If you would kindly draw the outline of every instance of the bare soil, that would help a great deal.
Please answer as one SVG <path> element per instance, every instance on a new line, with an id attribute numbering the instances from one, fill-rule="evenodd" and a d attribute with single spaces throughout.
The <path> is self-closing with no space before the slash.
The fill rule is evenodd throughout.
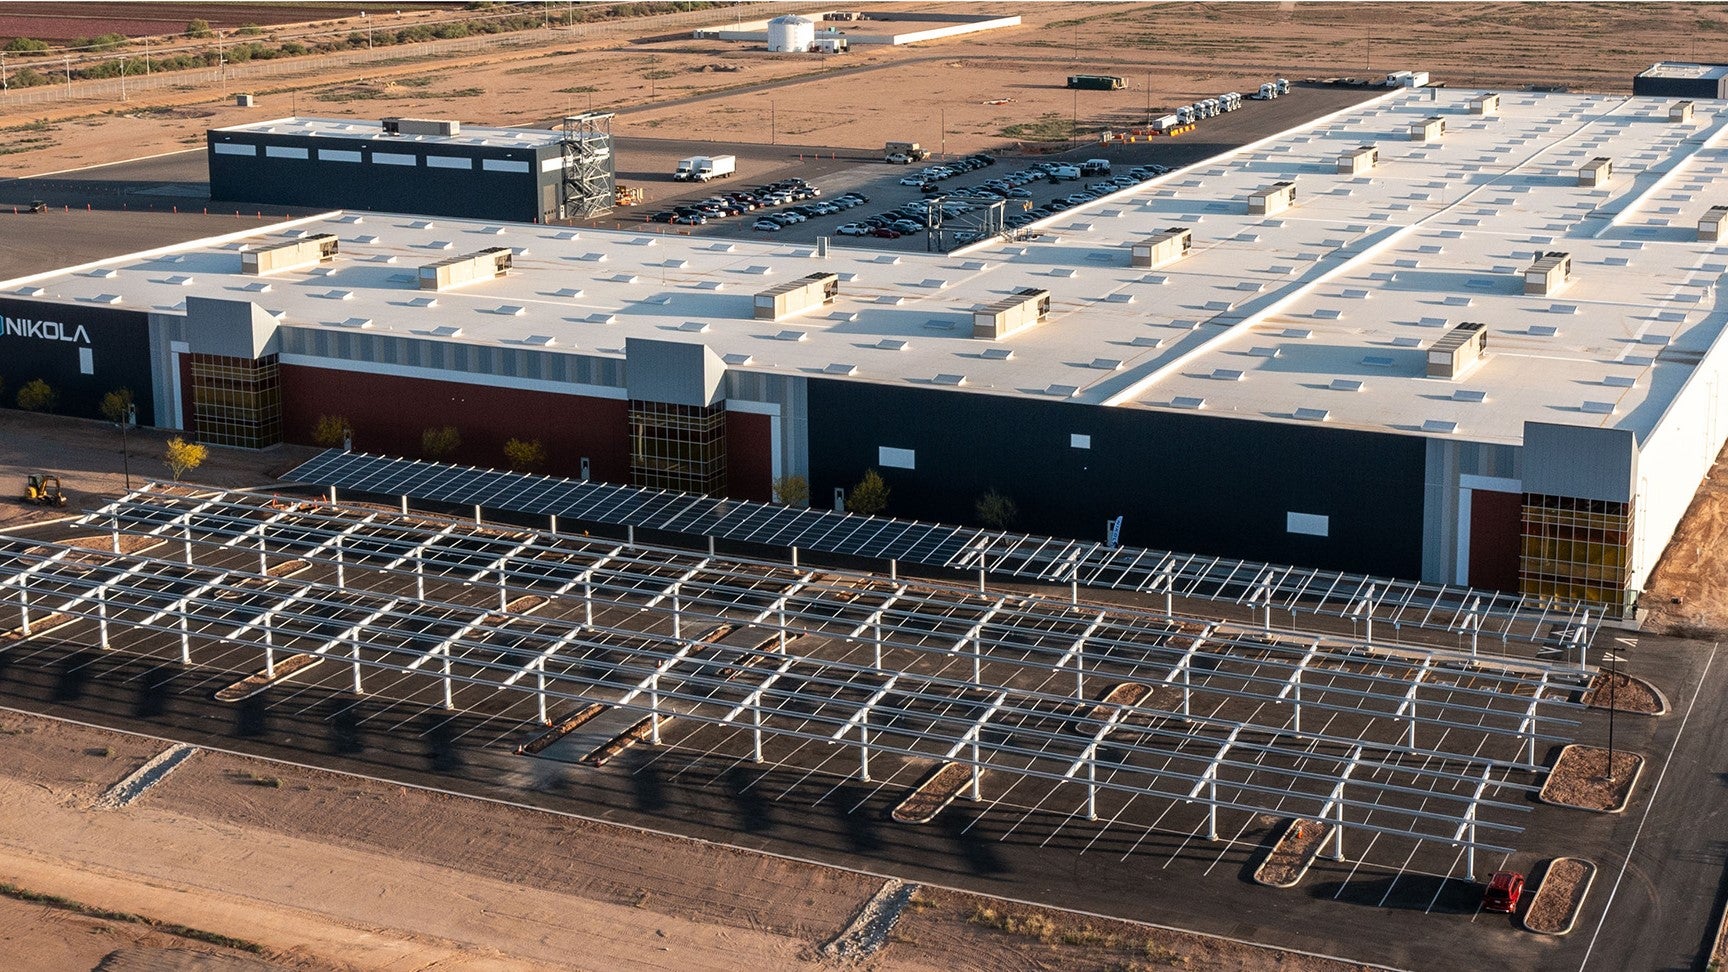
<path id="1" fill-rule="evenodd" d="M 1639 604 L 1647 613 L 1643 626 L 1646 630 L 1681 637 L 1711 639 L 1728 638 L 1728 559 L 1719 556 L 1728 540 L 1728 446 L 1717 458 L 1649 578 Z"/>
<path id="2" fill-rule="evenodd" d="M 1588 879 L 1594 872 L 1594 864 L 1576 858 L 1559 858 L 1550 864 L 1524 918 L 1524 923 L 1530 930 L 1551 934 L 1561 933 L 1569 927 L 1582 903 L 1584 895 L 1588 888 Z"/>
<path id="3" fill-rule="evenodd" d="M 927 823 L 959 794 L 970 781 L 972 773 L 971 766 L 958 763 L 946 763 L 928 776 L 892 810 L 892 819 L 904 823 Z"/>
<path id="4" fill-rule="evenodd" d="M 1609 765 L 1608 749 L 1581 745 L 1570 745 L 1563 750 L 1541 791 L 1541 798 L 1549 803 L 1602 812 L 1615 812 L 1624 808 L 1643 761 L 1642 755 L 1621 750 L 1614 751 L 1612 781 L 1607 772 Z"/>
<path id="5" fill-rule="evenodd" d="M 965 893 L 924 887 L 919 889 L 890 937 L 892 944 L 880 968 L 899 970 L 949 969 L 1040 970 L 1047 972 L 1117 972 L 1163 968 L 1254 970 L 1274 968 L 1288 972 L 1342 972 L 1367 968 L 1356 964 L 1305 955 L 1282 953 L 1230 940 L 1171 932 L 1129 922 L 1061 914 Z M 943 957 L 956 957 L 959 965 L 942 965 Z"/>
<path id="6" fill-rule="evenodd" d="M 1595 708 L 1606 709 L 1611 708 L 1617 712 L 1632 712 L 1646 714 L 1655 714 L 1664 711 L 1665 706 L 1659 693 L 1650 683 L 1622 672 L 1599 671 L 1593 678 L 1589 689 L 1582 698 L 1583 704 Z"/>
<path id="7" fill-rule="evenodd" d="M 1292 821 L 1256 871 L 1254 877 L 1258 883 L 1276 887 L 1285 887 L 1299 880 L 1314 854 L 1332 832 L 1333 825 L 1309 819 L 1297 819 Z"/>

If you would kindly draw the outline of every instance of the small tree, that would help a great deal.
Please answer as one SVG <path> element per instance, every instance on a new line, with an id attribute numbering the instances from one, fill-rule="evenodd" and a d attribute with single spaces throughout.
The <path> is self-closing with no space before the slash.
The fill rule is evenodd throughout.
<path id="1" fill-rule="evenodd" d="M 426 457 L 434 459 L 441 459 L 451 455 L 461 446 L 461 438 L 458 430 L 452 426 L 426 428 L 422 434 L 422 450 Z"/>
<path id="2" fill-rule="evenodd" d="M 867 470 L 860 482 L 854 486 L 846 500 L 846 507 L 848 511 L 869 515 L 881 514 L 887 507 L 890 489 L 874 468 Z"/>
<path id="3" fill-rule="evenodd" d="M 46 381 L 39 378 L 30 381 L 20 388 L 16 398 L 17 406 L 21 409 L 34 412 L 52 411 L 56 405 L 58 396 Z"/>
<path id="4" fill-rule="evenodd" d="M 524 440 L 513 438 L 506 442 L 503 450 L 511 471 L 530 472 L 545 464 L 546 458 L 545 449 L 539 440 Z"/>
<path id="5" fill-rule="evenodd" d="M 337 415 L 320 415 L 315 424 L 312 435 L 314 444 L 327 448 L 332 448 L 343 444 L 351 431 L 351 427 L 345 417 Z"/>
<path id="6" fill-rule="evenodd" d="M 802 475 L 790 475 L 777 478 L 773 482 L 772 487 L 775 500 L 783 505 L 792 506 L 807 505 L 810 494 L 808 482 Z"/>
<path id="7" fill-rule="evenodd" d="M 135 400 L 129 388 L 123 387 L 106 393 L 100 405 L 100 411 L 104 418 L 118 425 L 126 423 Z"/>
<path id="8" fill-rule="evenodd" d="M 178 481 L 188 472 L 199 467 L 208 458 L 208 450 L 205 445 L 198 443 L 189 443 L 179 436 L 175 436 L 168 441 L 163 460 L 172 474 L 174 480 Z"/>
<path id="9" fill-rule="evenodd" d="M 197 39 L 208 38 L 214 35 L 208 20 L 194 19 L 188 23 L 184 36 Z"/>
<path id="10" fill-rule="evenodd" d="M 1018 509 L 1013 500 L 992 488 L 980 497 L 975 503 L 975 512 L 979 521 L 987 527 L 998 530 L 1006 530 L 1018 516 Z"/>

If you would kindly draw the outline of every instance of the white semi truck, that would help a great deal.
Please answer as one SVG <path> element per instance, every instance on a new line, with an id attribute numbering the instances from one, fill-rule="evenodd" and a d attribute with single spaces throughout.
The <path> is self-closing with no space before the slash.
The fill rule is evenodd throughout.
<path id="1" fill-rule="evenodd" d="M 700 157 L 694 178 L 698 181 L 705 182 L 712 179 L 729 177 L 736 173 L 736 157 L 732 155 L 720 155 L 709 157 Z"/>

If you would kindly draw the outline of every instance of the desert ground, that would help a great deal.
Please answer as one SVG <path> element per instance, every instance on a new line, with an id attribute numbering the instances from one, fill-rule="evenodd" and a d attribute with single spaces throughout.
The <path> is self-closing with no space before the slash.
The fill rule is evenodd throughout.
<path id="1" fill-rule="evenodd" d="M 825 968 L 817 951 L 881 885 L 880 878 L 380 782 L 204 751 L 126 810 L 93 810 L 95 797 L 167 743 L 19 714 L 0 714 L 0 945 L 16 967 L 38 969 L 707 969 Z M 876 151 L 886 139 L 912 139 L 954 153 L 1122 125 L 1160 109 L 1281 75 L 1297 79 L 1424 69 L 1449 84 L 1629 92 L 1633 74 L 1658 58 L 1688 58 L 1728 27 L 1728 6 L 1709 4 L 970 4 L 969 11 L 1023 15 L 1022 28 L 828 59 L 763 54 L 734 44 L 655 35 L 653 17 L 643 22 L 644 41 L 579 40 L 555 30 L 508 49 L 386 64 L 313 63 L 297 75 L 188 74 L 183 85 L 115 102 L 100 83 L 74 85 L 74 98 L 41 104 L 0 97 L 0 151 L 6 176 L 26 176 L 199 147 L 207 128 L 292 114 L 327 116 L 435 115 L 481 124 L 542 125 L 572 110 L 616 109 L 615 134 Z M 936 889 L 916 897 L 890 942 L 864 969 L 1329 969 L 1349 966 L 1214 939 L 1013 906 Z M 1728 525 L 1728 466 L 1719 463 L 1651 584 L 1652 623 L 1692 631 L 1728 630 L 1728 578 L 1713 552 Z M 0 486 L 9 494 L 28 471 L 51 470 L 63 476 L 78 506 L 122 491 L 120 437 L 109 425 L 0 411 Z M 220 486 L 264 485 L 306 453 L 286 448 L 259 455 L 220 450 L 189 479 Z M 1061 85 L 1074 70 L 1126 75 L 1128 91 L 1074 93 Z M 159 435 L 131 437 L 133 478 L 162 475 Z M 0 530 L 54 514 L 0 501 Z M 233 107 L 238 91 L 257 92 L 259 108 Z"/>
<path id="2" fill-rule="evenodd" d="M 0 96 L 0 129 L 10 174 L 35 174 L 198 146 L 207 128 L 287 115 L 380 117 L 386 115 L 456 117 L 474 124 L 545 125 L 573 110 L 615 110 L 615 135 L 878 149 L 886 139 L 918 140 L 931 148 L 957 153 L 1144 122 L 1146 114 L 1231 89 L 1246 91 L 1269 77 L 1374 77 L 1396 69 L 1422 69 L 1451 86 L 1561 86 L 1590 91 L 1629 92 L 1633 75 L 1659 58 L 1685 58 L 1728 26 L 1728 7 L 1720 4 L 1373 4 L 1284 2 L 1227 4 L 968 3 L 968 13 L 1021 15 L 1022 27 L 889 49 L 862 46 L 843 56 L 776 55 L 724 41 L 698 41 L 652 17 L 640 19 L 640 40 L 583 37 L 555 29 L 500 37 L 500 49 L 360 65 L 310 58 L 300 74 L 251 77 L 240 64 L 223 80 L 214 70 L 184 72 L 184 83 L 116 102 L 112 82 L 77 82 L 70 97 L 44 103 Z M 1063 87 L 1066 75 L 1077 71 L 1122 74 L 1130 86 L 1118 92 L 1074 92 Z M 257 93 L 257 108 L 234 108 L 236 92 Z"/>

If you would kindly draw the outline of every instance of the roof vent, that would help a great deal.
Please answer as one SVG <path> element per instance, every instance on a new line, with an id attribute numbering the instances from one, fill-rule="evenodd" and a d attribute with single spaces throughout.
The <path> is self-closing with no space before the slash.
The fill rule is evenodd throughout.
<path id="1" fill-rule="evenodd" d="M 1317 408 L 1304 407 L 1295 409 L 1293 416 L 1297 420 L 1323 422 L 1328 420 L 1330 414 L 1329 410 Z"/>
<path id="2" fill-rule="evenodd" d="M 1333 378 L 1329 385 L 1329 389 L 1337 391 L 1354 392 L 1360 391 L 1364 385 L 1363 381 L 1358 379 L 1340 378 Z"/>
<path id="3" fill-rule="evenodd" d="M 241 253 L 242 273 L 260 275 L 299 269 L 334 259 L 339 247 L 338 238 L 332 234 L 316 234 L 302 239 L 292 240 L 248 250 Z"/>
<path id="4" fill-rule="evenodd" d="M 1048 290 L 1036 288 L 1021 288 L 1008 297 L 984 306 L 973 312 L 973 337 L 991 340 L 999 339 L 1043 322 L 1049 313 L 1050 297 Z"/>
<path id="5" fill-rule="evenodd" d="M 1524 295 L 1529 296 L 1543 296 L 1557 294 L 1571 279 L 1571 256 L 1567 252 L 1551 251 L 1540 255 L 1524 273 Z"/>
<path id="6" fill-rule="evenodd" d="M 839 278 L 835 273 L 819 272 L 779 284 L 755 295 L 754 302 L 754 318 L 761 320 L 778 320 L 832 303 L 839 293 Z"/>
<path id="7" fill-rule="evenodd" d="M 1173 227 L 1164 230 L 1147 239 L 1132 243 L 1130 266 L 1138 268 L 1150 268 L 1162 266 L 1187 256 L 1192 248 L 1192 230 L 1184 227 Z"/>
<path id="8" fill-rule="evenodd" d="M 454 136 L 460 134 L 461 122 L 453 120 L 446 120 L 388 117 L 381 120 L 384 135 L 396 137 L 413 135 Z"/>
<path id="9" fill-rule="evenodd" d="M 1485 353 L 1487 342 L 1487 331 L 1484 323 L 1464 321 L 1434 343 L 1427 353 L 1426 376 L 1433 378 L 1455 379 L 1474 367 Z"/>

